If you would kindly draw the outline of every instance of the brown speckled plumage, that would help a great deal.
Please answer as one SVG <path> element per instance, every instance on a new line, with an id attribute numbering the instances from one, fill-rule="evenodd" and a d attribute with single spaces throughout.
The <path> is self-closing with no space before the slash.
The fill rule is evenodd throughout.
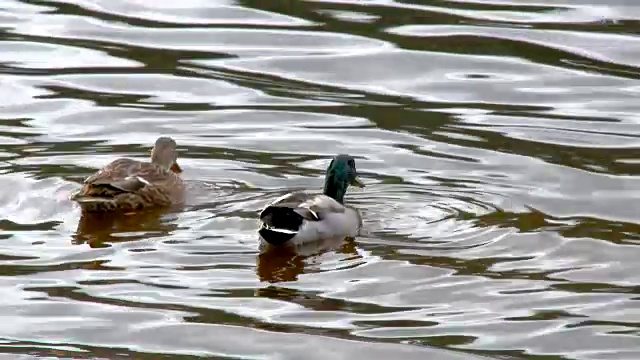
<path id="1" fill-rule="evenodd" d="M 110 163 L 86 179 L 81 190 L 74 194 L 71 198 L 79 204 L 83 211 L 91 212 L 132 211 L 153 207 L 163 207 L 181 203 L 184 199 L 184 184 L 179 174 L 181 170 L 177 163 L 176 144 L 171 138 L 162 137 L 157 140 L 152 153 L 152 162 L 146 162 L 125 158 L 118 159 Z"/>

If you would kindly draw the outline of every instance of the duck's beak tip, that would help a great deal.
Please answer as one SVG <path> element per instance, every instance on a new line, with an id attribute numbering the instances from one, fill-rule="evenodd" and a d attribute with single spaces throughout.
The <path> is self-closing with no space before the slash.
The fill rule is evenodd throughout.
<path id="1" fill-rule="evenodd" d="M 177 162 L 173 162 L 175 163 L 171 166 L 171 171 L 175 172 L 176 173 L 181 173 L 182 171 L 181 167 L 179 166 Z"/>

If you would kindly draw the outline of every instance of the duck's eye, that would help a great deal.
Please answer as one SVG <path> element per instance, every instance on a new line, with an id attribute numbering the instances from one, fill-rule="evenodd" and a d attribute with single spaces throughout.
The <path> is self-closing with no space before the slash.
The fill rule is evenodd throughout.
<path id="1" fill-rule="evenodd" d="M 348 161 L 348 165 L 351 167 L 355 167 L 355 164 L 354 159 L 353 161 L 352 159 Z"/>

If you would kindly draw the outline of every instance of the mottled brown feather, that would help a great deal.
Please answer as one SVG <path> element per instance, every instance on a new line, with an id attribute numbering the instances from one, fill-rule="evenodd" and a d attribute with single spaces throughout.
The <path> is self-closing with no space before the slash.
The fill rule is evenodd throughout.
<path id="1" fill-rule="evenodd" d="M 184 185 L 180 176 L 171 170 L 148 162 L 143 162 L 131 159 L 121 158 L 110 163 L 86 179 L 81 190 L 71 198 L 78 202 L 84 211 L 93 212 L 105 212 L 117 210 L 137 210 L 150 207 L 167 206 L 182 202 L 184 194 Z M 145 180 L 139 181 L 137 177 Z"/>

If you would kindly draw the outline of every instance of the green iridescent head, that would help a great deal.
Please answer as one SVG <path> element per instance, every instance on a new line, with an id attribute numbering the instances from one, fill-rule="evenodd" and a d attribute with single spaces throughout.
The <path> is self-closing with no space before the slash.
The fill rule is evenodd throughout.
<path id="1" fill-rule="evenodd" d="M 337 201 L 343 204 L 345 194 L 349 185 L 361 187 L 365 186 L 358 177 L 355 165 L 355 160 L 351 155 L 341 154 L 334 157 L 327 169 L 326 174 L 324 188 L 324 194 L 331 197 Z"/>

